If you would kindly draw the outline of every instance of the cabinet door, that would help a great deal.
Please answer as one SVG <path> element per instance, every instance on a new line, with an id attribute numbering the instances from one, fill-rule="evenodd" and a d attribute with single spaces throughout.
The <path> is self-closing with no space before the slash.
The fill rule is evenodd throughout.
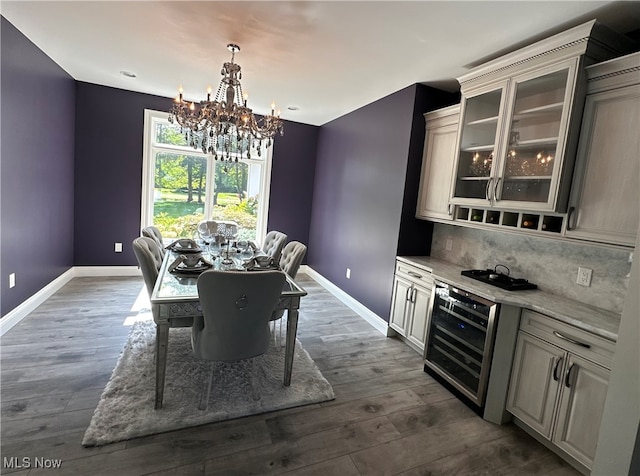
<path id="1" fill-rule="evenodd" d="M 411 301 L 412 306 L 411 317 L 409 324 L 409 331 L 407 337 L 414 343 L 424 349 L 427 329 L 426 329 L 429 304 L 431 296 L 431 289 L 414 285 L 412 290 Z"/>
<path id="2" fill-rule="evenodd" d="M 452 181 L 456 154 L 457 136 L 460 114 L 460 105 L 455 105 L 424 114 L 426 125 L 425 137 L 419 195 L 416 211 L 416 218 L 429 218 L 443 220 L 453 220 L 453 207 L 450 202 Z"/>
<path id="3" fill-rule="evenodd" d="M 453 218 L 450 202 L 450 189 L 452 180 L 454 163 L 456 152 L 456 141 L 458 126 L 457 122 L 443 127 L 427 128 L 426 133 L 418 207 L 417 208 L 417 218 L 432 218 L 449 220 Z"/>
<path id="4" fill-rule="evenodd" d="M 412 286 L 410 282 L 401 278 L 396 277 L 394 281 L 394 286 L 392 300 L 392 305 L 389 325 L 393 329 L 406 337 L 407 333 L 408 317 L 408 306 L 411 304 L 409 300 L 412 289 Z"/>
<path id="5" fill-rule="evenodd" d="M 492 188 L 492 168 L 494 164 L 494 155 L 498 148 L 498 143 L 502 122 L 505 92 L 508 82 L 504 81 L 486 90 L 482 90 L 473 95 L 463 96 L 457 161 L 455 179 L 452 196 L 456 203 L 465 203 L 486 205 L 491 204 L 491 197 L 489 193 Z"/>
<path id="6" fill-rule="evenodd" d="M 510 383 L 507 406 L 507 410 L 526 424 L 546 438 L 550 439 L 559 383 L 566 358 L 564 350 L 520 331 L 518 338 L 514 363 Z"/>
<path id="7" fill-rule="evenodd" d="M 577 159 L 576 172 L 570 203 L 569 220 L 566 235 L 570 237 L 608 243 L 634 246 L 639 222 L 638 205 L 640 201 L 640 135 L 637 128 L 640 123 L 640 84 L 591 95 L 587 97 Z"/>
<path id="8" fill-rule="evenodd" d="M 606 369 L 570 353 L 567 368 L 562 383 L 562 389 L 557 422 L 552 441 L 580 462 L 590 468 L 592 464 L 595 453 L 602 414 L 606 397 L 610 372 Z"/>
<path id="9" fill-rule="evenodd" d="M 563 159 L 568 129 L 568 121 L 576 78 L 576 61 L 572 60 L 541 70 L 512 78 L 509 93 L 508 113 L 503 143 L 505 147 L 500 150 L 498 159 L 499 170 L 493 193 L 494 205 L 509 208 L 532 208 L 538 210 L 554 210 L 561 176 Z"/>

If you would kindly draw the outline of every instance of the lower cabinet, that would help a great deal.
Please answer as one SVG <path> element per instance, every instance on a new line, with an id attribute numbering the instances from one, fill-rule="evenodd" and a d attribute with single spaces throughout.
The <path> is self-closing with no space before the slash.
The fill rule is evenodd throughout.
<path id="1" fill-rule="evenodd" d="M 396 265 L 389 327 L 402 336 L 409 345 L 421 353 L 424 351 L 426 335 L 427 312 L 433 284 L 433 280 L 430 273 L 421 269 L 399 261 Z"/>
<path id="2" fill-rule="evenodd" d="M 531 311 L 524 311 L 517 343 L 506 409 L 527 426 L 562 450 L 587 469 L 591 469 L 598 439 L 598 434 L 607 391 L 612 356 L 615 344 L 599 337 Z"/>

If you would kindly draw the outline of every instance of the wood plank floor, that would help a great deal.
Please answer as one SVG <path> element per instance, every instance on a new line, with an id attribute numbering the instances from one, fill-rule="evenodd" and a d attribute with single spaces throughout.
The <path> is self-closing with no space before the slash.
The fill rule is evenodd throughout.
<path id="1" fill-rule="evenodd" d="M 1 338 L 1 423 L 3 474 L 124 475 L 272 475 L 413 475 L 576 475 L 572 468 L 512 424 L 499 426 L 484 421 L 422 371 L 421 357 L 399 340 L 384 337 L 310 278 L 302 274 L 299 280 L 310 294 L 302 302 L 298 338 L 336 390 L 334 401 L 145 437 L 96 448 L 83 448 L 80 442 L 127 337 L 131 320 L 139 313 L 134 305 L 143 285 L 141 278 L 76 278 Z M 23 457 L 61 460 L 60 470 L 6 467 L 12 457 L 21 463 Z"/>

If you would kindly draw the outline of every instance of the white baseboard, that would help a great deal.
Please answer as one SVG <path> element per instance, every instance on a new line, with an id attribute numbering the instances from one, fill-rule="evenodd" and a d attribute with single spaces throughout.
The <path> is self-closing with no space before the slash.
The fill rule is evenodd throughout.
<path id="1" fill-rule="evenodd" d="M 142 276 L 140 268 L 136 266 L 74 266 L 74 277 L 89 277 L 112 276 Z"/>
<path id="2" fill-rule="evenodd" d="M 313 279 L 326 289 L 337 298 L 384 335 L 387 336 L 391 335 L 387 322 L 379 316 L 331 282 L 311 268 L 305 265 L 304 270 L 302 266 L 298 272 L 303 272 Z"/>
<path id="3" fill-rule="evenodd" d="M 141 270 L 136 266 L 77 266 L 71 268 L 30 297 L 0 319 L 0 337 L 8 331 L 66 284 L 74 277 L 126 276 L 141 276 Z"/>
<path id="4" fill-rule="evenodd" d="M 74 276 L 74 268 L 70 268 L 36 293 L 24 301 L 15 308 L 0 319 L 0 336 L 5 334 L 9 330 L 61 288 L 71 280 Z"/>

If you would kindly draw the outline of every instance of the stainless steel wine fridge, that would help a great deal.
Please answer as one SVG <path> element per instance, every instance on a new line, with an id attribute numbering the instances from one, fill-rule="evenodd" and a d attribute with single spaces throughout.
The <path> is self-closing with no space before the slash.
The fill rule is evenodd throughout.
<path id="1" fill-rule="evenodd" d="M 499 305 L 473 294 L 444 283 L 436 282 L 430 301 L 427 337 L 425 352 L 425 372 L 430 370 L 443 379 L 479 407 L 484 406 L 494 341 L 495 327 Z"/>

